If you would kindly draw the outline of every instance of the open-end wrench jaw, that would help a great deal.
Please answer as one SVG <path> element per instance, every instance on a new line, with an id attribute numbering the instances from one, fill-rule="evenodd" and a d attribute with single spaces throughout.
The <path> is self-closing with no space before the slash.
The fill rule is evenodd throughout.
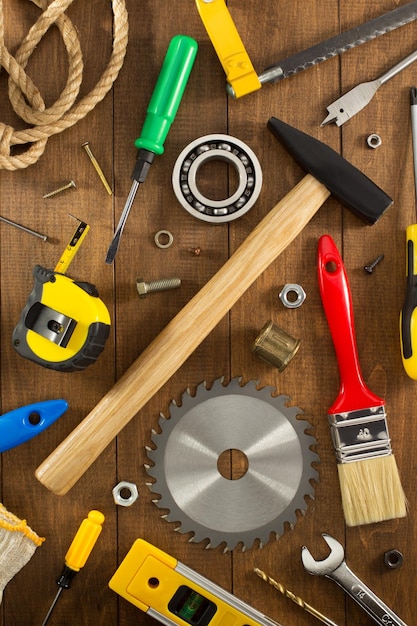
<path id="1" fill-rule="evenodd" d="M 316 575 L 327 576 L 333 573 L 344 561 L 344 548 L 338 541 L 331 536 L 323 532 L 322 536 L 328 545 L 331 551 L 328 557 L 319 561 L 315 560 L 306 546 L 303 546 L 301 556 L 302 562 L 306 570 L 312 575 Z"/>

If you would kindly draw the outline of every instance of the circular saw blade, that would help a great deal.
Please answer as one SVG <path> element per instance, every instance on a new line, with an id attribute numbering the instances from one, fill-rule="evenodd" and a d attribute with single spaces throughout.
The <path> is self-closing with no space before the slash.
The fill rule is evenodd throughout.
<path id="1" fill-rule="evenodd" d="M 235 378 L 225 387 L 219 378 L 209 390 L 204 384 L 198 386 L 194 397 L 187 392 L 183 395 L 181 406 L 170 404 L 170 419 L 159 418 L 161 433 L 152 433 L 152 440 L 157 448 L 146 451 L 154 466 L 146 466 L 147 473 L 156 481 L 149 485 L 152 492 L 161 495 L 155 503 L 160 509 L 168 509 L 167 521 L 180 522 L 179 532 L 194 534 L 192 541 L 210 540 L 208 547 L 215 547 L 225 542 L 227 551 L 243 543 L 243 549 L 250 548 L 256 539 L 262 544 L 268 542 L 271 534 L 282 535 L 286 521 L 292 527 L 297 521 L 296 510 L 303 512 L 307 509 L 306 496 L 315 496 L 311 480 L 318 480 L 318 473 L 311 464 L 320 460 L 311 447 L 318 442 L 304 431 L 312 426 L 305 420 L 296 417 L 303 412 L 298 408 L 286 406 L 288 396 L 272 396 L 273 388 L 267 387 L 259 390 L 253 380 L 242 387 Z M 219 459 L 225 451 L 237 450 L 247 461 L 246 471 L 238 479 L 228 479 L 219 471 Z"/>

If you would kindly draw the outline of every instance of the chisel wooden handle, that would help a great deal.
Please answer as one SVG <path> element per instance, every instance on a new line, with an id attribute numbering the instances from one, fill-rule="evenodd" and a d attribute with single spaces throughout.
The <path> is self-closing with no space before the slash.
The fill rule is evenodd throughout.
<path id="1" fill-rule="evenodd" d="M 224 265 L 184 307 L 150 344 L 96 406 L 36 470 L 36 476 L 43 485 L 58 495 L 63 495 L 72 487 L 113 439 L 147 402 L 179 368 L 243 294 L 260 275 L 296 237 L 330 195 L 328 189 L 308 173 L 265 217 Z"/>

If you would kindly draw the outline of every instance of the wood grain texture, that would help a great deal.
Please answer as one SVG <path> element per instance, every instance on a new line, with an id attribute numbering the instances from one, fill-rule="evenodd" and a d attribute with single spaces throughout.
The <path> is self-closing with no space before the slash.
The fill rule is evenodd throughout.
<path id="1" fill-rule="evenodd" d="M 405 291 L 405 227 L 416 221 L 409 113 L 409 88 L 415 84 L 416 68 L 412 66 L 382 87 L 368 107 L 342 127 L 320 127 L 327 105 L 356 84 L 379 75 L 415 48 L 417 24 L 411 24 L 275 85 L 265 85 L 257 93 L 234 102 L 226 97 L 223 72 L 198 16 L 193 0 L 178 2 L 127 1 L 130 35 L 125 63 L 111 93 L 82 122 L 50 139 L 38 164 L 17 172 L 0 171 L 0 214 L 49 235 L 47 243 L 0 223 L 1 333 L 1 413 L 38 400 L 61 397 L 69 401 L 69 411 L 40 436 L 1 455 L 0 500 L 47 540 L 6 588 L 0 611 L 0 626 L 39 626 L 55 594 L 64 555 L 81 520 L 94 507 L 106 514 L 103 531 L 86 566 L 59 600 L 50 625 L 149 625 L 156 623 L 108 589 L 109 580 L 136 537 L 143 537 L 284 625 L 307 626 L 319 623 L 252 573 L 257 566 L 342 626 L 369 626 L 373 622 L 329 580 L 309 576 L 301 566 L 300 549 L 305 544 L 318 559 L 327 556 L 321 532 L 332 534 L 346 546 L 348 565 L 410 625 L 416 613 L 417 528 L 415 521 L 415 384 L 402 370 L 397 322 Z M 159 412 L 168 415 L 170 402 L 203 382 L 222 377 L 258 380 L 291 397 L 313 427 L 320 461 L 315 497 L 292 530 L 261 548 L 225 553 L 187 542 L 191 536 L 173 532 L 176 525 L 165 521 L 153 503 L 144 467 L 152 429 L 157 429 Z M 302 180 L 304 174 L 265 127 L 272 115 L 329 144 L 376 182 L 394 199 L 394 206 L 372 227 L 366 226 L 330 197 L 294 240 L 249 287 L 182 364 L 137 413 L 65 496 L 55 496 L 34 477 L 35 468 L 75 429 L 152 342 L 226 263 L 272 208 Z M 352 291 L 359 355 L 365 380 L 386 402 L 392 445 L 410 508 L 407 518 L 356 528 L 345 528 L 338 477 L 326 415 L 340 385 L 336 360 L 317 285 L 316 255 L 318 238 L 329 232 L 342 252 Z M 10 338 L 32 285 L 32 268 L 36 263 L 53 268 L 76 226 L 68 212 L 90 223 L 91 229 L 67 275 L 94 283 L 112 315 L 112 334 L 98 362 L 83 372 L 68 374 L 49 371 L 16 355 Z M 189 142 L 208 133 L 230 133 L 248 144 L 258 156 L 263 172 L 263 188 L 257 204 L 239 220 L 215 227 L 192 218 L 178 205 L 170 182 L 176 157 Z M 300 50 L 404 3 L 391 0 L 294 0 L 290 1 L 228 0 L 228 6 L 257 72 Z M 170 38 L 180 32 L 196 38 L 200 47 L 188 87 L 165 145 L 135 201 L 114 266 L 105 266 L 104 257 L 127 196 L 136 153 L 134 146 Z M 83 95 L 96 83 L 111 52 L 112 18 L 109 4 L 101 0 L 73 1 L 67 12 L 79 35 L 84 57 Z M 66 82 L 66 53 L 57 30 L 51 28 L 27 66 L 48 105 L 56 99 Z M 301 341 L 300 351 L 282 374 L 250 353 L 252 342 L 268 318 Z M 13 53 L 41 11 L 32 2 L 5 3 L 5 43 Z M 150 280 L 176 275 L 182 279 L 181 289 L 138 299 L 136 278 Z M 120 479 L 137 483 L 140 499 L 129 508 L 116 507 L 110 492 Z M 292 282 L 302 284 L 308 297 L 300 309 L 285 309 L 277 297 L 281 286 Z M 215 197 L 228 196 L 230 181 L 226 167 L 206 170 L 203 182 Z M 8 102 L 6 72 L 0 71 L 0 122 L 24 128 Z M 87 140 L 115 191 L 109 198 L 80 144 Z M 382 554 L 393 547 L 404 552 L 404 566 L 388 571 Z M 157 249 L 152 238 L 161 227 L 174 233 L 174 244 L 166 250 Z M 78 188 L 44 201 L 43 194 L 73 178 Z M 381 148 L 370 150 L 365 138 L 374 131 L 382 136 Z M 371 276 L 362 268 L 380 254 L 385 256 Z M 270 230 L 265 235 L 265 254 L 279 234 Z M 188 247 L 201 246 L 201 256 L 189 254 Z"/>

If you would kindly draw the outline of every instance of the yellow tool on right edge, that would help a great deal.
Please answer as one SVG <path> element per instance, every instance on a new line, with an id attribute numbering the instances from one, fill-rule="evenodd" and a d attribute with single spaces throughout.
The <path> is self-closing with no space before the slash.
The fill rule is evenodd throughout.
<path id="1" fill-rule="evenodd" d="M 402 360 L 405 371 L 410 378 L 417 380 L 417 224 L 413 224 L 408 226 L 406 230 L 407 260 L 406 270 L 407 274 L 407 284 L 404 304 L 400 316 L 400 331 Z M 412 138 L 414 165 L 414 176 L 416 191 L 416 208 L 417 206 L 417 87 L 412 87 L 410 93 Z"/>
<path id="2" fill-rule="evenodd" d="M 61 574 L 57 581 L 58 591 L 54 599 L 42 624 L 42 626 L 46 625 L 53 611 L 63 589 L 69 589 L 73 579 L 78 572 L 83 568 L 102 530 L 102 525 L 105 519 L 104 515 L 99 510 L 92 510 L 82 522 L 65 556 L 65 564 Z"/>

